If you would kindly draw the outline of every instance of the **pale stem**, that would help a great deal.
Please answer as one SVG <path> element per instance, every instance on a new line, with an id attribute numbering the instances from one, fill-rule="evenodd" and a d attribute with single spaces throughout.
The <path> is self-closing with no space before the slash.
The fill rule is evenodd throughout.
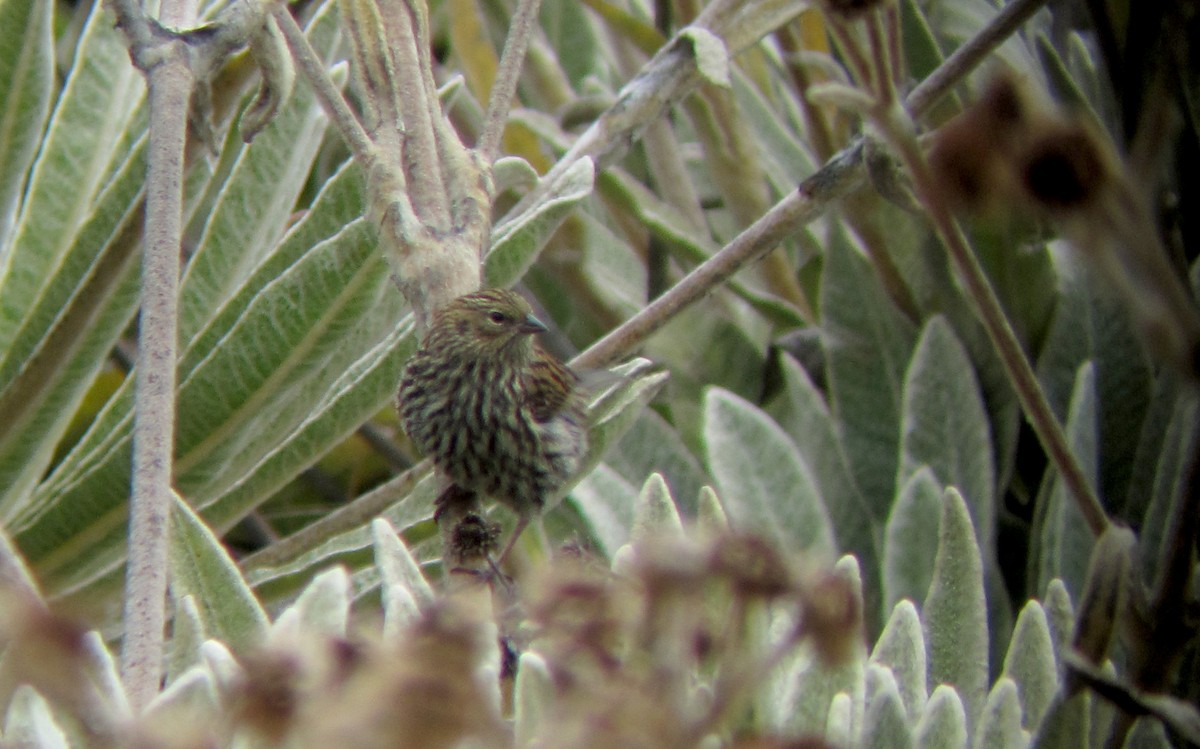
<path id="1" fill-rule="evenodd" d="M 112 7 L 126 27 L 133 57 L 147 79 L 150 116 L 146 200 L 146 217 L 133 444 L 133 468 L 121 672 L 131 705 L 142 710 L 159 691 L 163 665 L 165 610 L 168 578 L 167 551 L 173 465 L 177 330 L 177 299 L 182 223 L 182 181 L 189 101 L 194 80 L 183 41 L 149 39 L 147 20 L 135 0 L 113 0 Z M 162 23 L 173 28 L 193 24 L 196 7 L 188 0 L 163 0 Z"/>
<path id="2" fill-rule="evenodd" d="M 491 91 L 483 129 L 476 147 L 484 164 L 490 165 L 498 156 L 502 137 L 515 93 L 531 35 L 536 23 L 541 0 L 520 0 L 510 22 L 509 32 Z"/>

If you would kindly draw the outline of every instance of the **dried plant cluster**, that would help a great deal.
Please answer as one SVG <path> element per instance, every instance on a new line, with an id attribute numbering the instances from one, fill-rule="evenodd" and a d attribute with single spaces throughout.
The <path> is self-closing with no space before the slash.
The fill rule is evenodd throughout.
<path id="1" fill-rule="evenodd" d="M 1024 0 L 714 0 L 692 3 L 447 0 L 163 0 L 157 17 L 137 2 L 0 1 L 0 747 L 260 747 L 1161 747 L 1200 744 L 1197 558 L 1200 495 L 1198 237 L 1197 17 L 1187 2 L 1126 9 Z M 589 383 L 569 405 L 584 453 L 556 468 L 540 544 L 527 532 L 499 571 L 487 555 L 532 506 L 516 496 L 482 497 L 512 478 L 467 450 L 481 496 L 437 507 L 449 463 L 420 455 L 448 437 L 410 413 L 401 425 L 391 401 L 439 309 L 478 287 L 512 288 L 533 305 L 546 349 Z M 430 379 L 450 399 L 468 384 Z"/>

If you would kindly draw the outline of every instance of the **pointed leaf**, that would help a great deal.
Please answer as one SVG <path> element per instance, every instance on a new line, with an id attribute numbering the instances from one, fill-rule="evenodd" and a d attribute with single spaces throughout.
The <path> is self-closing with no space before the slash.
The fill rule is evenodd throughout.
<path id="1" fill-rule="evenodd" d="M 1022 728 L 1022 714 L 1016 684 L 1008 677 L 1001 677 L 996 683 L 989 694 L 978 725 L 975 732 L 975 739 L 972 745 L 974 749 L 1025 749 L 1029 742 L 1029 736 Z"/>
<path id="2" fill-rule="evenodd" d="M 949 684 L 955 687 L 966 709 L 969 724 L 975 726 L 986 697 L 988 680 L 988 636 L 986 599 L 984 594 L 982 561 L 967 507 L 961 495 L 952 486 L 944 493 L 933 582 L 922 608 L 929 659 L 931 684 Z"/>
<path id="3" fill-rule="evenodd" d="M 1018 618 L 1004 663 L 1003 674 L 1017 686 L 1022 709 L 1023 727 L 1030 732 L 1035 732 L 1058 690 L 1058 675 L 1049 625 L 1044 611 L 1038 601 L 1030 601 L 1022 610 Z"/>
<path id="4" fill-rule="evenodd" d="M 898 690 L 910 722 L 916 720 L 924 708 L 927 698 L 927 663 L 924 638 L 920 618 L 912 602 L 904 599 L 896 605 L 875 646 L 869 661 L 888 667 L 894 675 Z"/>
<path id="5" fill-rule="evenodd" d="M 69 745 L 63 729 L 59 726 L 47 701 L 31 687 L 27 685 L 21 685 L 16 688 L 9 703 L 2 735 L 7 745 L 32 749 L 68 749 Z M 15 4 L 10 0 L 8 4 Z"/>
<path id="6" fill-rule="evenodd" d="M 868 701 L 864 722 L 861 746 L 865 749 L 909 749 L 914 746 L 914 739 L 894 680 L 889 670 L 881 666 L 871 665 L 868 674 Z"/>
<path id="7" fill-rule="evenodd" d="M 1060 578 L 1075 599 L 1082 591 L 1094 542 L 1094 538 L 1075 500 L 1052 467 L 1048 467 L 1046 480 L 1052 483 L 1038 538 L 1040 567 L 1037 587 L 1042 587 L 1054 578 Z M 1096 412 L 1095 369 L 1089 361 L 1078 369 L 1065 430 L 1069 444 L 1085 475 L 1093 486 L 1097 486 L 1098 468 L 1098 434 Z"/>
<path id="8" fill-rule="evenodd" d="M 50 0 L 2 0 L 0 4 L 0 103 L 0 181 L 0 255 L 6 254 L 6 238 L 16 216 L 27 172 L 37 150 L 48 111 L 52 87 L 55 83 L 52 28 L 53 4 Z"/>
<path id="9" fill-rule="evenodd" d="M 941 518 L 943 489 L 927 467 L 920 467 L 902 487 L 887 522 L 884 548 L 883 567 L 884 600 L 886 605 L 893 605 L 906 598 L 913 601 L 923 601 L 929 590 L 934 572 L 937 547 L 932 541 Z"/>
<path id="10" fill-rule="evenodd" d="M 793 441 L 810 470 L 830 519 L 839 548 L 856 554 L 867 577 L 865 587 L 869 596 L 865 613 L 873 626 L 881 614 L 878 594 L 880 587 L 880 528 L 852 476 L 833 421 L 824 400 L 803 368 L 790 357 L 780 357 L 784 390 L 768 410 Z"/>
<path id="11" fill-rule="evenodd" d="M 903 383 L 915 341 L 914 328 L 890 302 L 867 262 L 840 231 L 833 234 L 825 259 L 820 303 L 832 409 L 855 481 L 872 508 L 872 516 L 880 523 L 887 516 L 895 491 L 900 441 Z"/>
<path id="12" fill-rule="evenodd" d="M 938 685 L 922 712 L 914 732 L 916 749 L 958 749 L 966 746 L 968 737 L 964 709 L 961 701 L 953 688 L 945 685 Z"/>
<path id="13" fill-rule="evenodd" d="M 572 164 L 556 182 L 554 192 L 546 196 L 539 205 L 515 218 L 501 223 L 494 229 L 492 246 L 484 261 L 485 285 L 491 287 L 506 287 L 515 283 L 524 275 L 553 233 L 574 207 L 591 193 L 596 172 L 590 158 L 582 158 Z"/>
<path id="14" fill-rule="evenodd" d="M 243 651 L 261 644 L 267 632 L 268 619 L 235 563 L 212 532 L 185 502 L 174 496 L 170 527 L 169 557 L 171 566 L 172 592 L 178 601 L 190 595 L 200 610 L 206 633 L 226 643 L 236 650 Z"/>
<path id="15" fill-rule="evenodd" d="M 921 466 L 928 466 L 942 485 L 956 487 L 965 499 L 982 545 L 989 549 L 993 541 L 995 480 L 989 424 L 971 360 L 943 317 L 935 316 L 924 328 L 905 377 L 901 434 L 901 456 L 896 485 L 903 486 Z M 964 701 L 970 704 L 972 700 L 964 695 Z"/>
<path id="16" fill-rule="evenodd" d="M 729 391 L 712 387 L 705 394 L 704 435 L 707 464 L 716 482 L 719 495 L 735 526 L 768 534 L 786 547 L 810 550 L 831 555 L 836 547 L 824 505 L 809 471 L 792 443 L 779 427 L 761 411 Z"/>

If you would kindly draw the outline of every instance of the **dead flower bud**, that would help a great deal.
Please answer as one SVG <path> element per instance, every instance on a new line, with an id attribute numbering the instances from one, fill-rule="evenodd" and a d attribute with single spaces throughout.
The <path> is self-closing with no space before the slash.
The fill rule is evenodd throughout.
<path id="1" fill-rule="evenodd" d="M 1017 173 L 1028 197 L 1036 206 L 1052 212 L 1063 212 L 1083 209 L 1095 203 L 1098 195 L 1112 182 L 1114 173 L 1092 133 L 1080 123 L 1054 122 L 1034 129 L 1031 140 L 1018 156 Z"/>
<path id="2" fill-rule="evenodd" d="M 357 657 L 358 665 L 339 688 L 320 689 L 306 703 L 295 735 L 303 738 L 302 747 L 354 746 L 363 749 L 413 747 L 436 749 L 455 747 L 469 737 L 496 735 L 502 730 L 482 675 L 484 659 L 496 634 L 466 607 L 446 604 L 435 607 L 407 629 L 395 645 L 373 644 Z"/>
<path id="3" fill-rule="evenodd" d="M 302 671 L 301 663 L 296 655 L 284 652 L 264 651 L 250 653 L 241 659 L 244 676 L 235 693 L 232 714 L 235 725 L 244 726 L 270 742 L 280 742 L 291 729 L 294 722 L 299 701 L 299 681 Z"/>
<path id="4" fill-rule="evenodd" d="M 822 661 L 827 664 L 836 664 L 844 662 L 852 655 L 862 636 L 861 607 L 853 586 L 842 576 L 830 573 L 811 584 L 805 586 L 804 595 L 805 605 L 801 633 L 809 639 Z"/>
<path id="5" fill-rule="evenodd" d="M 785 595 L 795 590 L 795 579 L 787 562 L 777 549 L 765 539 L 757 535 L 731 533 L 719 537 L 714 544 L 709 562 L 710 569 L 713 574 L 729 580 L 735 595 L 751 598 L 773 598 Z"/>
<path id="6" fill-rule="evenodd" d="M 988 86 L 978 101 L 938 130 L 928 158 L 941 199 L 956 210 L 987 212 L 994 209 L 1014 192 L 1014 179 L 1009 164 L 1025 129 L 1029 116 L 1024 94 L 1011 76 L 1002 74 Z"/>
<path id="7" fill-rule="evenodd" d="M 86 640 L 87 630 L 78 623 L 52 612 L 41 601 L 18 590 L 0 590 L 0 644 L 5 645 L 6 663 L 18 682 L 28 683 L 53 702 L 57 702 L 73 710 L 86 709 L 92 696 L 87 688 L 91 681 L 86 674 L 90 657 Z"/>
<path id="8" fill-rule="evenodd" d="M 857 20 L 873 10 L 880 9 L 888 5 L 889 0 L 821 0 L 820 7 L 828 16 L 846 21 Z"/>

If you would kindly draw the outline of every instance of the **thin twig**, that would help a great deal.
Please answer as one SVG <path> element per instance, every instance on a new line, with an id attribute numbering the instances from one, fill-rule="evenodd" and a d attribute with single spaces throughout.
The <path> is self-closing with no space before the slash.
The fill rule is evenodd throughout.
<path id="1" fill-rule="evenodd" d="M 976 307 L 977 313 L 1001 361 L 1026 416 L 1076 502 L 1091 531 L 1098 537 L 1108 526 L 1110 522 L 1089 480 L 1072 452 L 1065 435 L 983 269 L 971 248 L 961 228 L 937 193 L 931 170 L 909 126 L 884 115 L 876 120 L 904 163 L 913 180 L 915 191 L 925 208 L 937 233 Z"/>
<path id="2" fill-rule="evenodd" d="M 598 368 L 612 363 L 627 355 L 679 313 L 748 264 L 757 260 L 777 243 L 819 216 L 835 201 L 857 188 L 864 181 L 860 141 L 838 154 L 802 184 L 798 190 L 785 198 L 711 258 L 696 268 L 678 284 L 578 356 L 572 363 L 583 368 Z M 905 101 L 906 108 L 916 116 L 927 110 L 964 77 L 1046 0 L 1014 0 L 971 40 L 965 43 L 914 90 Z"/>
<path id="3" fill-rule="evenodd" d="M 789 235 L 820 215 L 833 203 L 859 186 L 864 178 L 858 147 L 852 147 L 836 156 L 820 170 L 802 183 L 798 190 L 780 201 L 715 255 L 697 267 L 672 288 L 574 359 L 571 365 L 585 369 L 600 368 L 611 364 L 624 357 L 683 310 L 730 277 L 748 263 L 759 258 L 775 247 Z"/>
<path id="4" fill-rule="evenodd" d="M 328 74 L 323 63 L 299 27 L 285 4 L 275 4 L 271 12 L 294 58 L 307 78 L 323 108 L 350 148 L 356 160 L 364 168 L 364 173 L 374 166 L 376 150 L 361 123 L 352 111 Z"/>
<path id="5" fill-rule="evenodd" d="M 1014 33 L 1038 10 L 1046 4 L 1047 0 L 1011 0 L 1000 11 L 989 24 L 955 50 L 945 61 L 910 92 L 905 101 L 905 106 L 915 119 L 925 113 L 998 47 Z"/>
<path id="6" fill-rule="evenodd" d="M 497 157 L 509 110 L 512 104 L 529 41 L 536 21 L 541 0 L 520 0 L 510 22 L 509 32 L 491 91 L 483 129 L 476 148 L 485 164 L 491 164 Z"/>
<path id="7" fill-rule="evenodd" d="M 278 542 L 244 558 L 240 563 L 243 570 L 274 566 L 288 560 L 338 534 L 366 525 L 389 507 L 408 496 L 419 481 L 427 475 L 433 467 L 431 461 L 423 460 L 406 471 L 344 506 Z"/>
<path id="8" fill-rule="evenodd" d="M 149 24 L 139 5 L 131 0 L 114 0 L 113 7 L 127 33 L 132 57 L 147 78 L 150 116 L 146 197 L 146 222 L 139 333 L 132 486 L 121 673 L 131 704 L 136 711 L 144 708 L 159 691 L 164 651 L 165 600 L 167 589 L 167 549 L 173 455 L 176 367 L 177 299 L 182 223 L 182 178 L 189 102 L 194 81 L 185 41 L 146 34 Z M 164 0 L 162 11 L 163 24 L 173 27 L 189 26 L 195 20 L 195 4 L 189 0 Z"/>

